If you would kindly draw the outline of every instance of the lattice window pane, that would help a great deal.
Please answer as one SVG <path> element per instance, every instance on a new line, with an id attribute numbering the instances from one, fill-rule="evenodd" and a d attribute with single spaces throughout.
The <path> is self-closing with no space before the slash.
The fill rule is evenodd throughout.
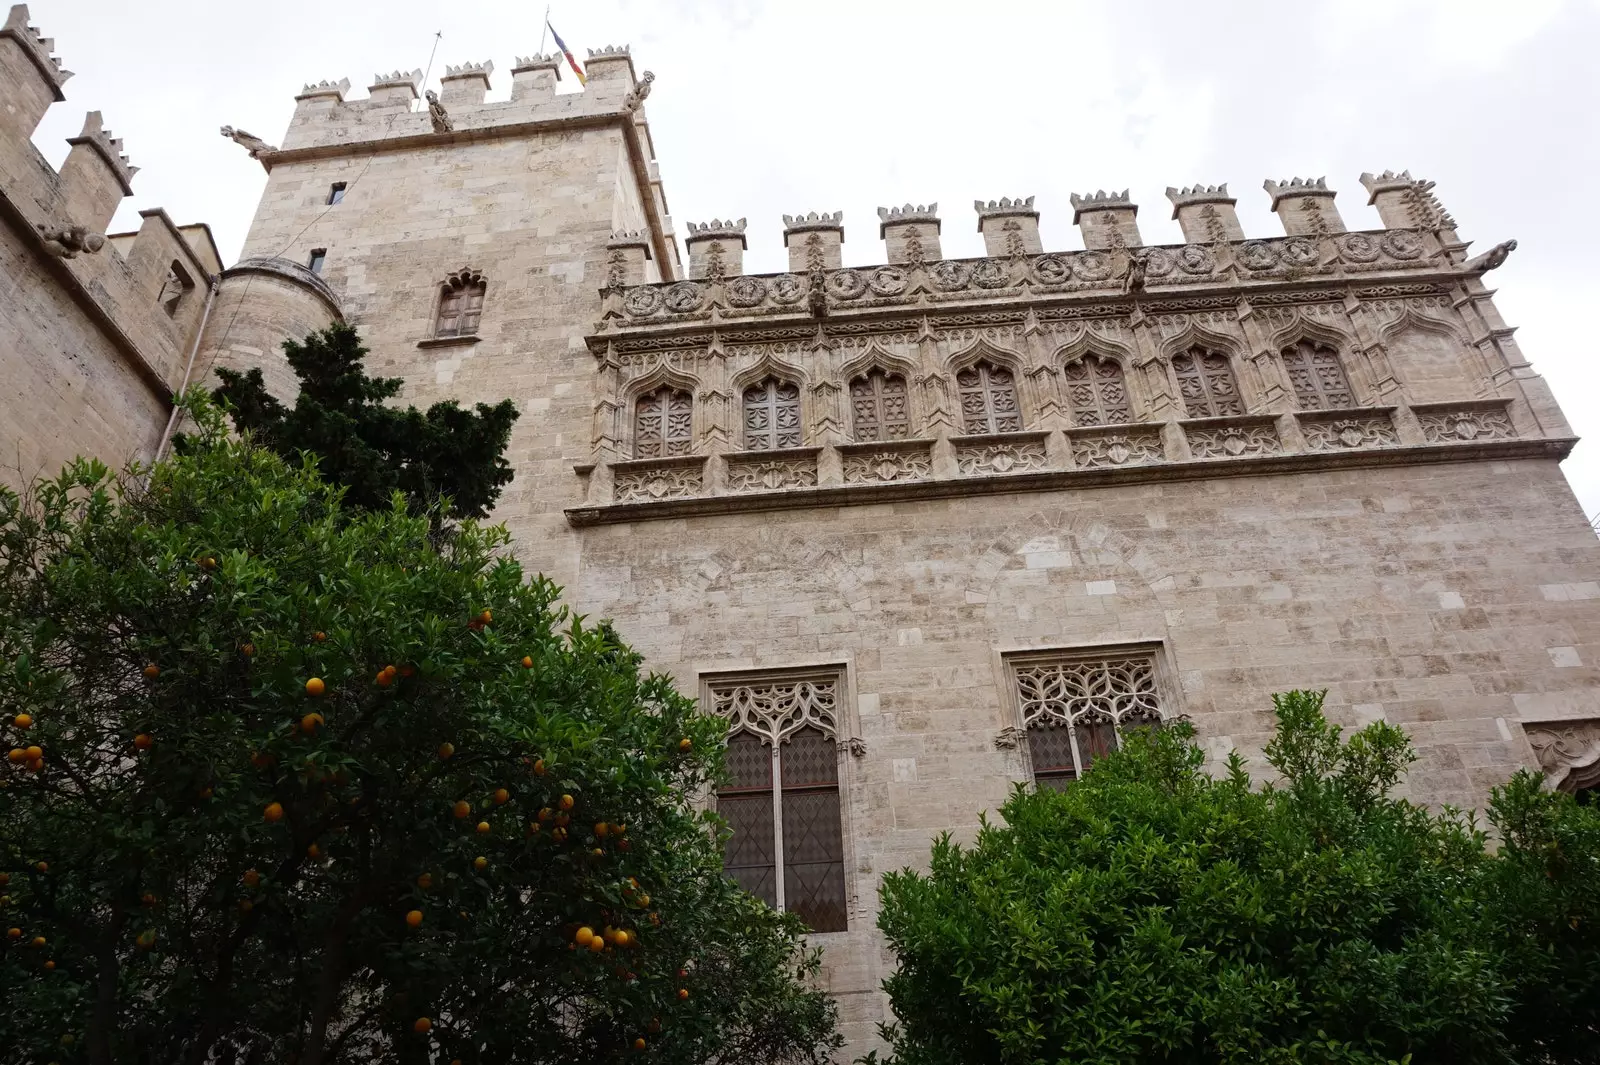
<path id="1" fill-rule="evenodd" d="M 1029 728 L 1026 733 L 1035 781 L 1054 787 L 1062 787 L 1076 779 L 1078 772 L 1072 748 L 1070 729 L 1065 725 L 1044 720 Z"/>
<path id="2" fill-rule="evenodd" d="M 1228 358 L 1223 354 L 1196 346 L 1172 359 L 1187 415 L 1191 417 L 1204 417 L 1243 414 L 1244 408 Z"/>
<path id="3" fill-rule="evenodd" d="M 640 397 L 636 405 L 634 453 L 636 458 L 646 458 L 685 455 L 691 452 L 692 418 L 692 400 L 689 393 L 664 386 L 656 391 Z"/>
<path id="4" fill-rule="evenodd" d="M 1298 406 L 1304 410 L 1349 408 L 1355 405 L 1354 397 L 1337 352 L 1329 346 L 1302 339 L 1294 346 L 1283 350 L 1282 357 L 1295 391 Z"/>
<path id="5" fill-rule="evenodd" d="M 1121 367 L 1114 359 L 1092 355 L 1085 355 L 1066 364 L 1063 375 L 1066 382 L 1068 400 L 1073 425 L 1088 426 L 1127 423 L 1132 420 L 1124 375 Z"/>
<path id="6" fill-rule="evenodd" d="M 799 388 L 795 384 L 770 378 L 746 389 L 743 396 L 745 444 L 746 450 L 758 450 L 801 447 L 801 418 Z"/>
<path id="7" fill-rule="evenodd" d="M 1036 779 L 1055 787 L 1087 770 L 1094 758 L 1116 750 L 1121 730 L 1144 725 L 1158 725 L 1163 719 L 1155 678 L 1154 658 L 1148 655 L 1125 655 L 1095 659 L 1064 658 L 1059 661 L 1027 661 L 1013 666 L 1013 676 Z"/>
<path id="8" fill-rule="evenodd" d="M 772 792 L 738 796 L 718 796 L 717 811 L 727 822 L 731 832 L 725 844 L 724 857 L 724 871 L 743 888 L 772 905 L 777 906 L 777 890 L 775 854 L 775 824 Z"/>
<path id="9" fill-rule="evenodd" d="M 1014 432 L 1022 430 L 1022 423 L 1014 379 L 1010 371 L 987 361 L 981 361 L 957 374 L 957 383 L 962 412 L 964 432 L 971 434 Z"/>
<path id="10" fill-rule="evenodd" d="M 747 732 L 739 732 L 729 737 L 726 750 L 725 763 L 730 775 L 730 781 L 719 794 L 739 790 L 761 789 L 770 791 L 772 784 L 772 749 L 758 737 Z"/>
<path id="11" fill-rule="evenodd" d="M 781 747 L 782 771 L 782 786 L 785 788 L 836 784 L 838 780 L 837 745 L 824 731 L 810 725 L 790 736 Z"/>
<path id="12" fill-rule="evenodd" d="M 898 375 L 886 375 L 883 371 L 875 370 L 867 375 L 855 378 L 850 384 L 854 439 L 862 441 L 902 439 L 909 437 L 908 401 L 905 379 Z"/>
<path id="13" fill-rule="evenodd" d="M 796 913 L 816 932 L 843 931 L 847 929 L 847 915 L 839 793 L 835 785 L 823 788 L 783 790 L 784 876 L 786 909 Z"/>

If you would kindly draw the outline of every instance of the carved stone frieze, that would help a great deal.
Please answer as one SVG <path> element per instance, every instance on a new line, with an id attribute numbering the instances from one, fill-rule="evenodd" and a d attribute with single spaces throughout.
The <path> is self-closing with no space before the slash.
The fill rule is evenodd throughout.
<path id="1" fill-rule="evenodd" d="M 1165 461 L 1160 426 L 1131 424 L 1074 429 L 1068 434 L 1074 466 L 1081 468 L 1104 468 L 1153 464 Z"/>
<path id="2" fill-rule="evenodd" d="M 1390 413 L 1385 409 L 1301 412 L 1297 416 L 1309 451 L 1332 451 L 1398 445 L 1399 441 Z"/>
<path id="3" fill-rule="evenodd" d="M 840 445 L 843 479 L 848 484 L 873 484 L 930 478 L 932 471 L 931 443 L 927 441 L 905 441 L 892 443 Z"/>
<path id="4" fill-rule="evenodd" d="M 1240 418 L 1206 419 L 1181 423 L 1193 457 L 1198 459 L 1207 458 L 1231 458 L 1279 454 L 1283 450 L 1273 418 L 1245 417 Z"/>
<path id="5" fill-rule="evenodd" d="M 688 456 L 683 458 L 618 462 L 613 466 L 614 482 L 614 495 L 617 502 L 643 502 L 655 500 L 693 497 L 704 494 L 704 468 L 706 460 L 703 456 Z"/>
<path id="6" fill-rule="evenodd" d="M 813 487 L 817 484 L 817 449 L 797 449 L 787 452 L 758 452 L 728 455 L 726 484 L 730 492 L 776 491 L 785 489 Z"/>
<path id="7" fill-rule="evenodd" d="M 1504 401 L 1484 401 L 1471 403 L 1414 405 L 1414 410 L 1426 441 L 1430 443 L 1452 443 L 1496 439 L 1508 439 L 1517 436 Z"/>
<path id="8" fill-rule="evenodd" d="M 954 446 L 958 471 L 965 476 L 1009 473 L 1045 469 L 1048 465 L 1044 433 L 1015 433 L 1002 436 L 981 436 L 957 437 L 952 440 Z"/>

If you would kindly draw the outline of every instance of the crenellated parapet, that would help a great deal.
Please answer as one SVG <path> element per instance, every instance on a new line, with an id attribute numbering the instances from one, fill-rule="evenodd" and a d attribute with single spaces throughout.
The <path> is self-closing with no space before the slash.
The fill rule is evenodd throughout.
<path id="1" fill-rule="evenodd" d="M 132 194 L 132 178 L 139 170 L 129 162 L 120 139 L 114 138 L 104 126 L 101 111 L 88 112 L 81 134 L 67 140 L 71 148 L 60 172 L 60 193 L 67 215 L 76 223 L 99 232 L 109 224 L 123 198 Z"/>
<path id="2" fill-rule="evenodd" d="M 1313 179 L 1294 178 L 1284 181 L 1275 182 L 1269 179 L 1264 182 L 1264 188 L 1271 198 L 1271 210 L 1279 215 L 1286 233 L 1293 235 L 1323 235 L 1345 232 L 1345 226 L 1334 203 L 1336 193 L 1328 188 L 1324 176 Z"/>
<path id="3" fill-rule="evenodd" d="M 978 216 L 978 229 L 984 238 L 986 251 L 989 256 L 1018 256 L 1043 253 L 1043 248 L 1039 232 L 1039 213 L 1034 207 L 1034 196 L 1014 200 L 1007 198 L 987 201 L 974 200 L 974 208 Z"/>
<path id="4" fill-rule="evenodd" d="M 511 72 L 513 101 L 525 101 L 542 100 L 552 98 L 562 77 L 563 56 L 558 52 L 547 54 L 537 54 L 517 58 Z"/>
<path id="5" fill-rule="evenodd" d="M 1227 183 L 1216 185 L 1197 185 L 1181 188 L 1167 187 L 1166 194 L 1174 208 L 1172 218 L 1179 222 L 1185 240 L 1194 243 L 1237 241 L 1245 238 L 1235 210 L 1236 200 L 1228 194 Z"/>
<path id="6" fill-rule="evenodd" d="M 53 55 L 54 41 L 43 36 L 30 22 L 29 10 L 26 5 L 19 4 L 11 7 L 4 24 L 0 26 L 0 84 L 5 85 L 5 106 L 0 108 L 0 127 L 14 137 L 30 137 L 51 103 L 64 100 L 63 84 L 74 75 Z"/>
<path id="7" fill-rule="evenodd" d="M 445 106 L 477 106 L 483 103 L 491 86 L 491 79 L 494 69 L 493 61 L 486 61 L 479 63 L 465 63 L 458 65 L 446 65 L 446 71 L 441 80 L 441 99 Z"/>
<path id="8" fill-rule="evenodd" d="M 717 279 L 743 274 L 743 254 L 747 246 L 745 232 L 747 219 L 741 218 L 736 221 L 715 219 L 707 223 L 688 223 L 688 235 L 685 240 L 690 262 L 690 277 Z"/>
<path id="9" fill-rule="evenodd" d="M 918 205 L 908 203 L 900 207 L 879 207 L 880 228 L 879 235 L 886 242 L 889 263 L 929 262 L 941 259 L 940 222 L 937 203 Z"/>
<path id="10" fill-rule="evenodd" d="M 294 99 L 298 101 L 314 100 L 321 101 L 343 102 L 351 87 L 351 81 L 347 77 L 334 81 L 325 80 L 314 83 L 306 83 Z"/>
<path id="11" fill-rule="evenodd" d="M 1087 195 L 1071 194 L 1070 201 L 1074 210 L 1073 223 L 1079 226 L 1086 249 L 1099 251 L 1142 246 L 1142 242 L 1136 222 L 1137 207 L 1129 198 L 1129 189 L 1119 193 L 1100 190 Z"/>
<path id="12" fill-rule="evenodd" d="M 795 273 L 837 269 L 842 266 L 842 245 L 844 238 L 842 211 L 820 213 L 814 211 L 804 214 L 784 215 L 784 239 L 789 258 L 790 271 Z"/>
<path id="13" fill-rule="evenodd" d="M 375 104 L 390 104 L 399 105 L 409 108 L 420 96 L 423 71 L 420 67 L 409 71 L 397 70 L 386 74 L 380 73 L 374 75 L 373 83 L 369 87 L 369 100 Z"/>

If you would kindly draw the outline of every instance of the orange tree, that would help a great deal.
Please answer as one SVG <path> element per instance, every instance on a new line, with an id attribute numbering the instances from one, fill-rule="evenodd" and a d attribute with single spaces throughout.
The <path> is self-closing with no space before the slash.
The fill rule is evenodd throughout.
<path id="1" fill-rule="evenodd" d="M 224 435 L 216 412 L 197 405 L 203 430 L 183 455 L 134 480 L 82 461 L 24 498 L 0 496 L 0 911 L 0 1062 L 327 1063 L 339 1062 L 822 1061 L 837 1044 L 832 1003 L 811 985 L 818 958 L 803 948 L 797 923 L 748 897 L 722 876 L 715 824 L 692 801 L 719 770 L 723 726 L 640 665 L 607 625 L 589 625 L 557 604 L 558 589 L 507 558 L 505 532 L 468 521 L 441 539 L 398 496 L 391 510 L 350 511 L 312 469 Z"/>

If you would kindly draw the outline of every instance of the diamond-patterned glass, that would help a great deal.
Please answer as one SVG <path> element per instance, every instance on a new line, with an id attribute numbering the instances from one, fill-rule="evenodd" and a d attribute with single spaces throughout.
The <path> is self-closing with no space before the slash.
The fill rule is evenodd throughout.
<path id="1" fill-rule="evenodd" d="M 1349 408 L 1355 406 L 1354 397 L 1337 352 L 1328 346 L 1302 339 L 1297 344 L 1282 351 L 1282 357 L 1293 386 L 1299 408 L 1304 410 Z"/>
<path id="2" fill-rule="evenodd" d="M 1132 420 L 1123 370 L 1114 359 L 1087 354 L 1066 364 L 1063 371 L 1073 425 L 1088 426 L 1126 423 Z"/>
<path id="3" fill-rule="evenodd" d="M 799 386 L 789 382 L 770 378 L 746 389 L 743 396 L 745 436 L 744 446 L 748 450 L 762 450 L 782 448 L 793 448 L 801 446 L 801 421 Z"/>
<path id="4" fill-rule="evenodd" d="M 654 458 L 689 454 L 691 449 L 692 417 L 692 399 L 688 392 L 665 386 L 640 397 L 636 404 L 635 443 L 634 452 L 636 458 Z"/>
<path id="5" fill-rule="evenodd" d="M 907 438 L 909 434 L 908 404 L 905 379 L 899 375 L 888 375 L 880 370 L 873 370 L 869 374 L 853 379 L 850 386 L 854 438 L 859 441 L 870 441 Z"/>
<path id="6" fill-rule="evenodd" d="M 783 808 L 785 905 L 787 909 L 800 915 L 814 932 L 845 931 L 847 922 L 839 796 L 836 786 L 823 788 L 783 789 Z"/>
<path id="7" fill-rule="evenodd" d="M 775 850 L 775 827 L 772 792 L 732 796 L 718 795 L 717 811 L 727 822 L 731 832 L 725 844 L 724 871 L 746 890 L 772 905 L 777 906 Z"/>
<path id="8" fill-rule="evenodd" d="M 1195 347 L 1174 357 L 1172 362 L 1187 415 L 1191 417 L 1204 417 L 1243 414 L 1244 408 L 1229 361 L 1225 355 L 1200 347 Z"/>
<path id="9" fill-rule="evenodd" d="M 726 750 L 725 763 L 731 777 L 730 783 L 722 790 L 770 789 L 772 782 L 772 763 L 771 748 L 758 737 L 747 732 L 740 732 L 729 737 Z"/>
<path id="10" fill-rule="evenodd" d="M 781 746 L 781 762 L 782 784 L 784 788 L 815 785 L 834 785 L 838 779 L 837 762 L 838 756 L 836 744 L 827 734 L 814 727 L 806 727 L 790 736 Z"/>
<path id="11" fill-rule="evenodd" d="M 957 374 L 957 382 L 963 418 L 963 432 L 970 434 L 983 434 L 1021 431 L 1022 424 L 1013 375 L 1010 371 L 987 361 L 981 361 Z"/>

